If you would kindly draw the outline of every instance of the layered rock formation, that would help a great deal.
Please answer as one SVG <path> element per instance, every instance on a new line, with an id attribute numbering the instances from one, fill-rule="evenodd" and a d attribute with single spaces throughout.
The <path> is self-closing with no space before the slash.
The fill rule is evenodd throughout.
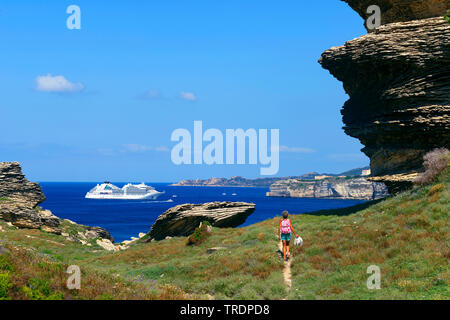
<path id="1" fill-rule="evenodd" d="M 60 219 L 53 215 L 50 211 L 39 208 L 38 205 L 46 199 L 39 185 L 28 181 L 22 173 L 20 164 L 16 162 L 0 162 L 0 219 L 7 221 L 20 228 L 24 228 L 41 229 L 48 232 L 60 234 L 61 230 L 59 229 Z"/>
<path id="2" fill-rule="evenodd" d="M 387 188 L 383 183 L 377 183 L 369 181 L 364 178 L 355 178 L 353 179 L 330 179 L 315 181 L 308 181 L 292 179 L 277 182 L 270 187 L 270 192 L 267 192 L 267 196 L 283 197 L 320 198 L 345 199 L 373 200 L 385 197 L 389 195 Z"/>
<path id="3" fill-rule="evenodd" d="M 236 227 L 244 223 L 248 216 L 254 212 L 255 204 L 242 202 L 211 202 L 202 204 L 182 204 L 169 209 L 158 218 L 151 228 L 149 233 L 148 241 L 153 239 L 158 240 L 164 239 L 168 236 L 188 236 L 204 221 L 208 221 L 212 226 L 224 228 L 232 227 Z"/>
<path id="4" fill-rule="evenodd" d="M 444 15 L 449 8 L 449 0 L 340 0 L 349 4 L 350 7 L 354 10 L 365 20 L 368 16 L 367 12 L 367 8 L 372 5 L 378 5 L 380 8 L 382 13 L 381 18 L 381 25 L 397 22 L 402 22 L 430 18 Z"/>
<path id="5" fill-rule="evenodd" d="M 20 164 L 16 162 L 0 162 L 0 219 L 10 222 L 15 226 L 19 228 L 40 229 L 44 231 L 57 234 L 61 234 L 61 229 L 60 227 L 62 220 L 51 213 L 51 211 L 42 209 L 38 205 L 43 202 L 46 198 L 41 189 L 39 184 L 28 181 L 23 174 Z M 68 238 L 78 241 L 97 238 L 107 239 L 114 241 L 109 232 L 102 228 L 83 226 L 85 233 L 80 234 L 81 240 L 75 237 L 67 235 Z"/>
<path id="6" fill-rule="evenodd" d="M 347 2 L 363 16 L 369 4 L 379 4 L 382 10 L 381 17 L 385 24 L 373 32 L 345 43 L 345 45 L 329 49 L 322 54 L 319 63 L 341 82 L 350 98 L 344 105 L 342 111 L 345 132 L 352 137 L 358 138 L 365 147 L 361 150 L 370 158 L 371 174 L 387 184 L 392 193 L 410 186 L 412 181 L 423 168 L 423 155 L 434 148 L 450 146 L 450 25 L 442 18 L 449 6 L 449 1 L 424 1 L 390 0 L 382 1 L 348 0 Z"/>

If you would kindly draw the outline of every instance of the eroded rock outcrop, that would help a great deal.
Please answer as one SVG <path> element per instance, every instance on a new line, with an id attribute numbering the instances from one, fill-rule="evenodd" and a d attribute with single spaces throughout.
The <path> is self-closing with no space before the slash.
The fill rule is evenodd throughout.
<path id="1" fill-rule="evenodd" d="M 31 182 L 26 179 L 18 162 L 0 162 L 0 219 L 11 223 L 16 227 L 20 228 L 37 229 L 47 232 L 66 235 L 61 228 L 62 220 L 50 212 L 52 211 L 42 209 L 38 205 L 46 199 L 38 183 Z M 84 231 L 74 235 L 67 234 L 67 239 L 86 244 L 88 239 L 107 239 L 113 242 L 114 240 L 110 233 L 106 230 L 100 227 L 82 226 L 70 221 L 78 229 Z"/>
<path id="2" fill-rule="evenodd" d="M 270 191 L 265 195 L 276 197 L 288 197 L 311 198 L 347 199 L 372 200 L 383 198 L 389 195 L 388 191 L 385 185 L 382 183 L 371 182 L 364 178 L 344 179 L 329 179 L 317 181 L 308 181 L 293 179 L 280 181 L 270 186 Z"/>
<path id="3" fill-rule="evenodd" d="M 450 146 L 450 26 L 443 18 L 450 1 L 354 1 L 347 2 L 363 16 L 368 5 L 385 3 L 386 7 L 381 6 L 385 24 L 373 32 L 350 41 L 341 46 L 332 48 L 324 52 L 318 62 L 341 82 L 350 98 L 344 105 L 342 111 L 345 132 L 352 137 L 358 138 L 365 147 L 361 150 L 370 158 L 372 175 L 378 177 L 377 181 L 384 181 L 392 193 L 410 186 L 412 181 L 423 168 L 423 155 L 434 148 Z"/>
<path id="4" fill-rule="evenodd" d="M 41 229 L 48 232 L 59 234 L 62 232 L 59 227 L 60 219 L 47 210 L 42 210 L 38 205 L 46 199 L 39 185 L 39 184 L 28 181 L 23 174 L 19 163 L 15 162 L 0 162 L 0 219 L 10 222 L 17 227 L 22 228 Z"/>
<path id="5" fill-rule="evenodd" d="M 380 8 L 382 13 L 381 18 L 381 25 L 397 22 L 402 22 L 430 18 L 444 15 L 449 8 L 449 0 L 340 0 L 349 4 L 349 6 L 359 14 L 364 20 L 368 17 L 367 8 L 372 5 L 378 5 Z"/>
<path id="6" fill-rule="evenodd" d="M 158 218 L 151 228 L 149 235 L 148 241 L 165 239 L 168 235 L 170 237 L 177 236 L 188 236 L 204 221 L 208 221 L 212 226 L 224 228 L 231 227 L 236 227 L 244 223 L 248 216 L 254 212 L 255 204 L 242 202 L 212 202 L 201 204 L 183 204 L 171 208 L 161 215 Z"/>

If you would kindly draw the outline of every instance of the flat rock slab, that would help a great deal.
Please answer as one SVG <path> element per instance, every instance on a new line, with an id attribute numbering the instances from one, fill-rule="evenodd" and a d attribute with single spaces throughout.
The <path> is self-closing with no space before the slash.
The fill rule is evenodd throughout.
<path id="1" fill-rule="evenodd" d="M 221 228 L 236 227 L 244 223 L 248 216 L 254 212 L 256 204 L 243 202 L 211 202 L 202 204 L 183 204 L 171 208 L 161 215 L 158 218 L 151 228 L 149 235 L 149 239 L 161 240 L 169 236 L 187 236 L 193 233 L 196 227 L 198 227 L 202 221 L 208 221 L 212 226 Z"/>

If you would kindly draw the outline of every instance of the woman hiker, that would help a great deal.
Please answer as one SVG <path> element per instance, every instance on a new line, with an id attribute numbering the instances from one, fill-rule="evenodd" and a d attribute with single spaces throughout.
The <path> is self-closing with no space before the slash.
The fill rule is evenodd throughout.
<path id="1" fill-rule="evenodd" d="M 290 219 L 288 219 L 288 211 L 283 211 L 282 214 L 282 219 L 280 220 L 278 234 L 278 240 L 282 240 L 283 246 L 283 253 L 284 261 L 288 261 L 290 257 L 289 247 L 291 235 L 291 230 L 294 234 L 296 238 L 298 236 L 293 227 L 291 223 Z"/>

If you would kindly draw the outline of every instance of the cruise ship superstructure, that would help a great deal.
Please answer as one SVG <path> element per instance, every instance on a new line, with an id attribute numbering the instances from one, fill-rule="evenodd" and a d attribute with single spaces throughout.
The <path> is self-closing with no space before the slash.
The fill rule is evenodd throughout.
<path id="1" fill-rule="evenodd" d="M 118 187 L 109 182 L 105 182 L 102 184 L 98 184 L 86 194 L 85 198 L 90 199 L 116 199 L 139 200 L 147 199 L 154 200 L 156 199 L 165 192 L 160 192 L 149 186 L 144 183 L 138 184 L 127 184 L 121 188 Z"/>

